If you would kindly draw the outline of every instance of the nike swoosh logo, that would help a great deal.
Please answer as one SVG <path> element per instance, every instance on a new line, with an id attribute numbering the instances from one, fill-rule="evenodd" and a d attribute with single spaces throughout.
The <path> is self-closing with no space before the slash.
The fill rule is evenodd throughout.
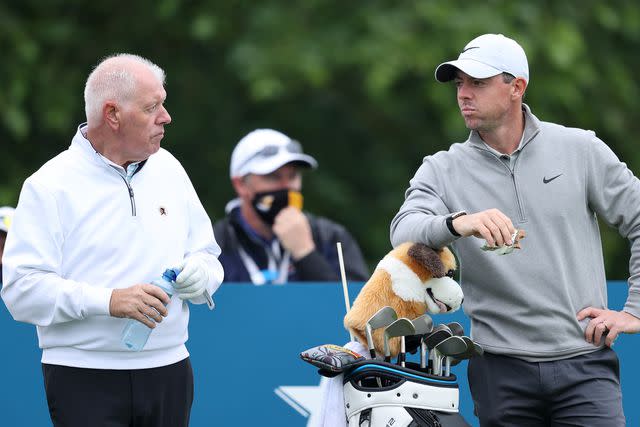
<path id="1" fill-rule="evenodd" d="M 469 47 L 463 50 L 461 53 L 463 53 L 467 51 L 472 49 L 476 49 L 480 47 L 477 46 L 471 46 L 473 47 Z"/>
<path id="2" fill-rule="evenodd" d="M 563 175 L 562 173 L 548 179 L 545 177 L 543 177 L 543 183 L 546 184 L 550 182 Z"/>

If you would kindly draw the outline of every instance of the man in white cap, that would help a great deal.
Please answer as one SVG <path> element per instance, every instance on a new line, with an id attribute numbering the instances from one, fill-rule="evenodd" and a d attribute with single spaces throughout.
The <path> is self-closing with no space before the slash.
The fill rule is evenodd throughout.
<path id="1" fill-rule="evenodd" d="M 2 284 L 2 258 L 6 239 L 8 230 L 12 220 L 14 212 L 14 207 L 4 206 L 0 208 L 0 287 Z"/>
<path id="2" fill-rule="evenodd" d="M 368 279 L 368 271 L 359 247 L 349 232 L 342 226 L 325 218 L 317 217 L 302 211 L 302 168 L 317 168 L 316 160 L 303 152 L 301 145 L 284 134 L 273 129 L 257 129 L 242 138 L 235 147 L 231 157 L 230 174 L 232 185 L 238 197 L 226 205 L 227 216 L 214 225 L 214 232 L 222 250 L 220 260 L 225 270 L 225 281 L 230 282 L 251 282 L 257 285 L 269 283 L 280 284 L 292 281 L 339 281 L 340 274 L 336 242 L 342 243 L 347 278 L 353 281 L 364 281 Z"/>
<path id="3" fill-rule="evenodd" d="M 467 372 L 476 410 L 482 426 L 565 425 L 601 426 L 624 426 L 617 356 L 611 347 L 618 334 L 640 331 L 640 181 L 593 132 L 540 121 L 522 101 L 530 80 L 526 53 L 516 41 L 499 34 L 483 34 L 467 44 L 456 60 L 439 64 L 434 75 L 439 82 L 455 82 L 458 105 L 466 125 L 471 131 L 466 142 L 454 144 L 446 151 L 427 156 L 411 181 L 404 203 L 390 225 L 393 245 L 406 241 L 422 242 L 433 247 L 452 245 L 461 262 L 461 284 L 465 293 L 465 311 L 471 319 L 473 339 L 485 348 L 485 356 L 471 359 Z M 621 235 L 630 239 L 632 257 L 628 299 L 622 312 L 608 309 L 604 266 L 597 216 L 616 227 Z M 519 250 L 513 251 L 516 229 L 526 230 L 527 237 Z"/>

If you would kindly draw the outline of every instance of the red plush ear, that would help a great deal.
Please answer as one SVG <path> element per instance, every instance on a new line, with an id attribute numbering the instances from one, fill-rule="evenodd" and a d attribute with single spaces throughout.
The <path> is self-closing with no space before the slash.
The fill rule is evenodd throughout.
<path id="1" fill-rule="evenodd" d="M 433 249 L 421 243 L 416 243 L 409 248 L 407 254 L 417 262 L 431 272 L 433 278 L 438 278 L 444 277 L 446 273 L 444 265 L 438 253 Z"/>

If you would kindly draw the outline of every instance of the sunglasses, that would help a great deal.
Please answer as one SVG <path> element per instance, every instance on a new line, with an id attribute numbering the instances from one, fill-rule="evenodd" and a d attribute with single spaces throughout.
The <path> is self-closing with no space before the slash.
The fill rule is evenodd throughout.
<path id="1" fill-rule="evenodd" d="M 298 141 L 290 140 L 290 142 L 285 145 L 267 145 L 253 154 L 247 158 L 238 166 L 238 170 L 240 170 L 244 167 L 250 162 L 258 158 L 266 159 L 272 157 L 276 155 L 282 150 L 295 154 L 302 154 L 303 152 L 301 145 Z"/>

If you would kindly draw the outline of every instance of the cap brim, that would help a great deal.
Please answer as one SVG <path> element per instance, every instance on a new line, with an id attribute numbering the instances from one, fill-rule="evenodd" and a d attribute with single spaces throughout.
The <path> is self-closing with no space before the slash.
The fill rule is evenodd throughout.
<path id="1" fill-rule="evenodd" d="M 312 157 L 306 154 L 296 153 L 282 152 L 279 154 L 267 159 L 257 159 L 250 162 L 237 173 L 236 176 L 243 176 L 251 173 L 252 174 L 263 175 L 268 174 L 285 165 L 291 163 L 295 163 L 303 167 L 312 168 L 316 168 L 318 165 L 317 161 Z"/>
<path id="2" fill-rule="evenodd" d="M 502 73 L 502 71 L 472 59 L 461 59 L 443 63 L 438 66 L 435 71 L 435 77 L 438 82 L 447 82 L 453 80 L 456 76 L 457 69 L 474 78 L 488 78 Z"/>

